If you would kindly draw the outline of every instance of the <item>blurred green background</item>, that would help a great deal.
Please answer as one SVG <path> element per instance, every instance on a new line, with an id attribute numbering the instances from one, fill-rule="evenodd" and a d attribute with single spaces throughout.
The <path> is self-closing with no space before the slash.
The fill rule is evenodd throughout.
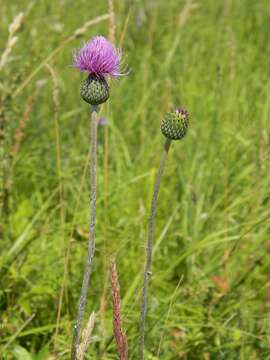
<path id="1" fill-rule="evenodd" d="M 79 98 L 79 86 L 85 76 L 72 67 L 72 52 L 93 36 L 99 34 L 108 37 L 123 49 L 125 68 L 130 69 L 129 75 L 111 83 L 111 98 L 101 109 L 101 116 L 107 118 L 107 126 L 99 126 L 97 222 L 97 246 L 91 287 L 88 298 L 87 317 L 95 310 L 96 323 L 86 359 L 118 359 L 112 333 L 111 295 L 108 273 L 110 257 L 116 258 L 122 297 L 124 327 L 128 337 L 130 359 L 137 359 L 139 311 L 150 200 L 164 140 L 160 130 L 160 123 L 164 113 L 175 106 L 184 106 L 190 111 L 190 131 L 183 141 L 173 143 L 169 156 L 159 198 L 155 233 L 155 245 L 146 329 L 146 359 L 236 360 L 270 359 L 270 263 L 269 118 L 270 96 L 270 8 L 268 0 L 141 0 L 57 1 L 1 0 L 0 43 L 1 54 L 0 70 L 1 210 L 0 233 L 0 358 L 22 360 L 69 359 L 69 350 L 87 249 L 89 206 L 88 154 L 89 150 L 89 107 Z M 17 18 L 17 25 L 9 26 L 21 11 L 24 18 Z"/>

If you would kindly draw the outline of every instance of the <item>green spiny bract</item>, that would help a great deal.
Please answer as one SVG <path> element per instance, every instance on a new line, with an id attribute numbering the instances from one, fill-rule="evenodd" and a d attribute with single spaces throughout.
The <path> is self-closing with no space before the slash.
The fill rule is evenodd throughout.
<path id="1" fill-rule="evenodd" d="M 105 78 L 101 76 L 98 76 L 94 74 L 90 74 L 83 82 L 80 88 L 80 94 L 83 99 L 84 100 L 88 103 L 92 105 L 98 105 L 103 103 L 107 101 L 109 97 L 109 87 L 107 82 Z"/>
<path id="2" fill-rule="evenodd" d="M 162 132 L 168 139 L 173 140 L 177 140 L 181 139 L 186 135 L 188 128 L 189 120 L 189 116 L 188 112 L 184 109 L 180 108 L 181 109 L 176 109 L 175 111 L 166 113 L 163 120 L 162 121 L 161 126 L 161 130 Z"/>

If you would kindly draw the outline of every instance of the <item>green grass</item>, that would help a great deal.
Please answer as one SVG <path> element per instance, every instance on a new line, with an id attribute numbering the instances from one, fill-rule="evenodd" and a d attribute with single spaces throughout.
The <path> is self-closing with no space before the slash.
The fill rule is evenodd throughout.
<path id="1" fill-rule="evenodd" d="M 107 275 L 110 255 L 116 256 L 123 304 L 124 324 L 128 337 L 130 359 L 137 359 L 140 298 L 145 258 L 146 231 L 153 185 L 164 139 L 160 131 L 160 123 L 164 112 L 174 106 L 183 105 L 190 111 L 190 130 L 183 142 L 173 142 L 159 196 L 155 235 L 155 245 L 146 329 L 147 360 L 207 359 L 245 360 L 270 359 L 270 322 L 269 307 L 270 265 L 269 254 L 270 208 L 269 133 L 270 95 L 270 10 L 268 0 L 197 0 L 191 11 L 183 11 L 187 5 L 183 0 L 129 1 L 115 0 L 116 24 L 116 43 L 122 38 L 125 61 L 131 70 L 130 75 L 112 83 L 109 104 L 102 107 L 102 115 L 109 119 L 109 126 L 99 128 L 97 226 L 97 249 L 87 311 L 88 316 L 94 309 L 98 316 L 87 358 L 117 359 L 115 343 L 111 340 L 112 330 L 110 288 Z M 0 118 L 5 124 L 5 139 L 1 153 L 1 186 L 11 184 L 5 207 L 1 197 L 0 290 L 0 352 L 3 359 L 53 359 L 68 359 L 87 246 L 88 222 L 88 180 L 87 163 L 90 127 L 88 106 L 79 98 L 79 85 L 84 76 L 72 68 L 72 51 L 95 34 L 108 35 L 110 21 L 106 20 L 87 29 L 81 37 L 63 42 L 87 21 L 108 12 L 108 1 L 48 1 L 4 0 L 1 6 L 0 49 L 4 50 L 8 33 L 8 26 L 21 10 L 26 13 L 22 29 L 17 34 L 18 40 L 0 74 L 1 104 Z M 47 68 L 39 65 L 48 57 L 59 82 L 59 114 L 60 158 L 57 153 L 52 79 Z M 39 80 L 45 82 L 34 97 L 19 149 L 14 159 L 10 156 L 17 129 Z M 64 271 L 65 252 L 69 242 L 71 246 L 69 267 L 58 333 L 55 335 L 58 304 Z M 98 313 L 103 298 L 106 313 Z M 61 51 L 49 56 L 60 46 Z"/>

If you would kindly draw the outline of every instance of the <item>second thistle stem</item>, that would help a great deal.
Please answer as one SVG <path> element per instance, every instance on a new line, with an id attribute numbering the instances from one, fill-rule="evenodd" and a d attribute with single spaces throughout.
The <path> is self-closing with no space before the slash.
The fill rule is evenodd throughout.
<path id="1" fill-rule="evenodd" d="M 71 355 L 71 360 L 76 360 L 77 356 L 77 351 L 79 344 L 80 340 L 80 336 L 83 318 L 85 310 L 87 294 L 88 290 L 91 272 L 93 264 L 94 255 L 95 249 L 95 230 L 96 186 L 96 174 L 97 152 L 97 124 L 98 126 L 97 115 L 99 110 L 98 106 L 92 106 L 91 113 L 91 149 L 90 172 L 90 187 L 91 185 L 90 194 L 90 223 L 89 232 L 88 253 L 84 271 L 83 282 L 82 284 L 79 302 L 76 323 L 74 329 L 72 346 Z"/>
<path id="2" fill-rule="evenodd" d="M 147 293 L 150 275 L 151 275 L 151 267 L 153 246 L 154 224 L 156 209 L 156 207 L 160 185 L 165 166 L 168 153 L 171 143 L 171 139 L 166 139 L 157 175 L 155 180 L 154 189 L 151 205 L 150 216 L 148 228 L 147 251 L 146 263 L 144 275 L 144 280 L 142 294 L 141 308 L 140 329 L 140 342 L 139 349 L 140 359 L 143 360 L 144 358 L 144 350 L 145 328 L 145 321 L 147 310 Z"/>

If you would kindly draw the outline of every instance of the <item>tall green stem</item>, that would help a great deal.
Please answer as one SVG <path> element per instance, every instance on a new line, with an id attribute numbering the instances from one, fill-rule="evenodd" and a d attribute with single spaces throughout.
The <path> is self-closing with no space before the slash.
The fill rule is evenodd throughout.
<path id="1" fill-rule="evenodd" d="M 145 322 L 147 310 L 147 293 L 149 281 L 151 274 L 151 267 L 153 246 L 154 226 L 155 215 L 158 196 L 160 185 L 166 162 L 166 161 L 171 143 L 171 139 L 166 139 L 160 163 L 158 172 L 156 176 L 153 195 L 151 205 L 150 216 L 148 228 L 148 232 L 146 262 L 145 270 L 144 275 L 144 281 L 142 293 L 141 309 L 140 328 L 140 342 L 139 349 L 140 359 L 143 360 L 144 358 L 144 351 L 145 329 Z"/>
<path id="2" fill-rule="evenodd" d="M 80 340 L 80 336 L 83 318 L 85 310 L 87 294 L 88 290 L 91 272 L 93 264 L 94 255 L 95 249 L 95 228 L 96 196 L 96 180 L 97 146 L 97 125 L 98 127 L 97 115 L 99 110 L 98 106 L 92 106 L 91 113 L 91 149 L 90 172 L 90 187 L 91 185 L 90 194 L 90 225 L 89 232 L 88 253 L 87 258 L 85 266 L 83 279 L 80 296 L 77 315 L 76 323 L 74 327 L 73 339 L 72 343 L 71 356 L 71 360 L 76 360 L 77 356 L 77 351 L 79 344 Z"/>

